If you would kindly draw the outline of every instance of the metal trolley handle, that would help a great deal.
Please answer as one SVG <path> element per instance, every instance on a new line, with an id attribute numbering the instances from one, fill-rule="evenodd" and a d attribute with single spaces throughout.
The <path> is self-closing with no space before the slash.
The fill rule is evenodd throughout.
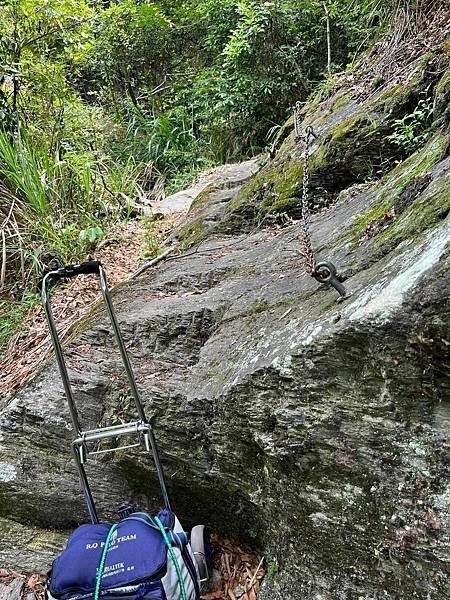
<path id="1" fill-rule="evenodd" d="M 98 523 L 99 519 L 84 467 L 89 452 L 88 443 L 111 438 L 116 438 L 135 434 L 138 439 L 138 443 L 90 453 L 95 454 L 114 451 L 118 449 L 135 447 L 143 445 L 147 451 L 152 453 L 165 507 L 171 509 L 166 487 L 164 475 L 154 435 L 151 424 L 146 418 L 144 410 L 136 384 L 128 354 L 124 343 L 113 307 L 104 270 L 100 261 L 89 261 L 79 264 L 69 265 L 45 274 L 42 281 L 41 295 L 50 332 L 51 338 L 69 407 L 73 427 L 77 437 L 73 442 L 73 451 L 92 523 Z M 125 368 L 139 420 L 118 425 L 83 431 L 81 427 L 78 413 L 64 358 L 61 343 L 57 332 L 49 298 L 49 289 L 64 279 L 88 274 L 96 274 L 99 278 L 99 284 Z"/>

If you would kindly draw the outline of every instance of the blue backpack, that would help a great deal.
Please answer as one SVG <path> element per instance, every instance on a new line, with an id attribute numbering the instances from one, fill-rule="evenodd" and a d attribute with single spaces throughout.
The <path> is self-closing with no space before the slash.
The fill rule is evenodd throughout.
<path id="1" fill-rule="evenodd" d="M 86 524 L 77 528 L 70 538 L 65 549 L 55 560 L 49 575 L 46 592 L 48 600 L 73 600 L 107 598 L 118 600 L 200 600 L 201 575 L 199 571 L 198 557 L 194 555 L 191 545 L 177 518 L 171 511 L 164 509 L 154 518 L 143 512 L 134 512 L 113 526 L 106 524 Z M 205 559 L 205 555 L 199 557 Z"/>

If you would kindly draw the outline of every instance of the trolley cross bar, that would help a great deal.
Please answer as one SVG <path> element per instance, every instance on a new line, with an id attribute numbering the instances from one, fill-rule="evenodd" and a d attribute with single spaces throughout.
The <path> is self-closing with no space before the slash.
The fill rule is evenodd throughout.
<path id="1" fill-rule="evenodd" d="M 76 441 L 89 442 L 135 434 L 149 433 L 150 425 L 139 421 L 133 422 L 90 430 L 83 432 Z"/>

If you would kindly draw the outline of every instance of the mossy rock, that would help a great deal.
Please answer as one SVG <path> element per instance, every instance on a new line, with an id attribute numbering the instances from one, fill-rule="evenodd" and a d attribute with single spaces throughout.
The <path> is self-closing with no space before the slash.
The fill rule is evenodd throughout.
<path id="1" fill-rule="evenodd" d="M 279 129 L 272 145 L 270 155 L 273 159 L 276 151 L 286 139 L 293 130 L 294 128 L 294 119 L 292 115 Z"/>
<path id="2" fill-rule="evenodd" d="M 373 192 L 376 196 L 378 200 L 378 204 L 383 204 L 387 203 L 389 207 L 393 206 L 394 202 L 398 197 L 414 179 L 423 175 L 437 164 L 443 157 L 446 142 L 445 137 L 441 134 L 437 133 L 433 137 L 424 147 L 418 150 L 412 155 L 400 163 L 388 174 L 383 177 L 376 185 Z"/>
<path id="3" fill-rule="evenodd" d="M 433 108 L 434 116 L 437 119 L 447 116 L 450 117 L 450 69 L 444 73 L 437 86 L 435 91 Z"/>
<path id="4" fill-rule="evenodd" d="M 224 219 L 220 225 L 220 230 L 224 232 L 230 232 L 238 230 L 249 230 L 268 219 L 276 220 L 283 213 L 298 216 L 300 212 L 299 198 L 302 190 L 303 168 L 303 160 L 293 160 L 271 164 L 252 179 L 248 184 L 244 186 L 233 200 L 229 203 Z"/>
<path id="5" fill-rule="evenodd" d="M 396 118 L 407 113 L 411 107 L 414 101 L 414 94 L 412 88 L 401 84 L 396 84 L 381 90 L 371 102 L 373 109 L 392 118 Z"/>
<path id="6" fill-rule="evenodd" d="M 2 566 L 8 564 L 10 559 L 9 554 L 11 545 L 21 550 L 17 554 L 14 567 L 29 573 L 36 572 L 44 573 L 48 570 L 55 555 L 63 549 L 70 532 L 52 531 L 20 524 L 14 521 L 8 519 L 0 518 L 0 530 L 2 534 L 0 537 L 0 562 Z"/>
<path id="7" fill-rule="evenodd" d="M 417 188 L 417 197 L 397 215 L 389 226 L 382 231 L 377 239 L 377 245 L 381 246 L 389 241 L 390 245 L 399 243 L 415 233 L 419 233 L 437 222 L 447 213 L 450 200 L 448 192 L 448 177 L 446 184 L 445 177 L 438 177 L 428 190 L 428 184 L 431 178 L 426 176 L 443 157 L 443 151 L 445 147 L 445 136 L 437 133 L 425 146 L 400 164 L 388 175 L 383 178 L 373 191 L 375 202 L 367 212 L 354 217 L 355 223 L 354 228 L 355 242 L 358 242 L 361 235 L 368 226 L 382 219 L 387 212 L 394 207 L 401 196 L 411 187 Z M 428 191 L 435 188 L 435 192 Z"/>
<path id="8" fill-rule="evenodd" d="M 381 82 L 373 94 L 363 101 L 356 101 L 348 87 L 342 86 L 324 101 L 322 92 L 316 93 L 302 109 L 303 127 L 312 126 L 319 138 L 312 143 L 310 158 L 310 200 L 312 208 L 321 208 L 330 204 L 344 190 L 350 186 L 370 180 L 389 172 L 405 155 L 404 149 L 389 141 L 395 121 L 411 113 L 425 93 L 428 97 L 436 85 L 440 73 L 444 67 L 433 52 L 427 52 L 417 59 L 411 67 L 411 76 L 407 82 Z M 220 228 L 228 233 L 240 230 L 247 231 L 262 224 L 279 219 L 285 214 L 294 218 L 298 217 L 299 204 L 302 193 L 303 165 L 302 152 L 292 131 L 281 144 L 272 161 L 263 168 L 257 177 L 244 186 L 234 201 L 229 204 Z M 448 104 L 448 88 L 450 77 L 447 71 L 436 88 L 436 110 L 440 113 Z M 292 116 L 280 131 L 279 143 L 287 130 L 293 128 Z"/>
<path id="9" fill-rule="evenodd" d="M 187 222 L 181 229 L 178 235 L 182 245 L 182 249 L 186 249 L 206 239 L 208 235 L 208 230 L 205 226 L 205 221 L 212 198 L 217 191 L 213 186 L 209 186 L 200 193 L 193 201 L 190 207 Z"/>
<path id="10" fill-rule="evenodd" d="M 199 211 L 203 211 L 205 207 L 208 203 L 208 201 L 211 195 L 215 190 L 215 187 L 209 186 L 198 194 L 198 196 L 193 200 L 191 205 L 189 209 L 189 214 L 194 215 L 199 213 Z"/>
<path id="11" fill-rule="evenodd" d="M 380 166 L 380 156 L 383 152 L 390 159 L 395 151 L 382 141 L 387 130 L 376 118 L 365 112 L 360 112 L 345 119 L 336 125 L 322 140 L 318 149 L 311 158 L 312 186 L 315 180 L 331 193 L 339 192 L 351 185 L 362 181 L 371 176 L 374 170 Z"/>
<path id="12" fill-rule="evenodd" d="M 414 201 L 386 230 L 382 232 L 377 240 L 377 245 L 389 244 L 389 246 L 396 246 L 403 240 L 418 236 L 424 231 L 432 227 L 447 216 L 450 210 L 450 173 L 447 169 L 429 185 Z"/>
<path id="13" fill-rule="evenodd" d="M 179 238 L 183 249 L 186 249 L 203 241 L 208 235 L 207 231 L 204 226 L 204 219 L 205 218 L 201 217 L 189 223 L 182 228 L 179 234 Z"/>
<path id="14" fill-rule="evenodd" d="M 198 194 L 191 204 L 187 216 L 178 236 L 181 241 L 183 249 L 199 243 L 216 232 L 223 218 L 228 204 L 233 201 L 241 188 L 248 181 L 261 169 L 261 156 L 256 158 L 236 164 L 224 165 L 212 182 Z"/>
<path id="15" fill-rule="evenodd" d="M 352 104 L 348 94 L 341 91 L 323 105 L 314 117 L 305 119 L 305 123 L 312 124 L 314 131 L 319 133 L 318 139 L 312 143 L 312 152 L 310 158 L 310 200 L 312 208 L 319 208 L 327 205 L 336 198 L 341 191 L 354 184 L 363 182 L 384 170 L 388 170 L 395 160 L 399 159 L 399 149 L 385 140 L 390 131 L 392 121 L 397 114 L 398 105 L 405 106 L 410 97 L 411 91 L 397 85 L 396 90 L 390 89 L 390 96 L 386 90 L 378 96 L 375 104 L 381 110 L 386 110 L 388 114 Z M 237 196 L 228 206 L 220 229 L 228 233 L 240 230 L 247 231 L 269 221 L 279 220 L 284 214 L 298 219 L 303 185 L 303 167 L 302 148 L 296 144 L 292 132 L 283 143 L 276 156 L 259 174 L 243 187 Z"/>
<path id="16" fill-rule="evenodd" d="M 304 116 L 304 124 L 307 125 L 311 124 L 317 129 L 322 126 L 326 125 L 332 115 L 337 115 L 344 109 L 352 105 L 352 99 L 350 93 L 344 88 L 339 90 L 334 94 L 332 96 L 325 99 L 323 97 L 323 92 L 317 93 L 308 104 L 306 104 L 302 111 L 302 115 Z"/>

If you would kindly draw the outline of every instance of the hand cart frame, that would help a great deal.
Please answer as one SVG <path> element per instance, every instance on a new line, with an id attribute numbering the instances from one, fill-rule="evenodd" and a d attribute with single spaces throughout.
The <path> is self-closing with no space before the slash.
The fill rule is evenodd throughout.
<path id="1" fill-rule="evenodd" d="M 137 387 L 129 358 L 114 310 L 103 266 L 100 261 L 89 261 L 79 264 L 66 266 L 45 274 L 42 282 L 41 295 L 50 331 L 51 338 L 63 384 L 65 393 L 76 438 L 72 444 L 73 453 L 79 473 L 85 498 L 92 523 L 97 524 L 99 520 L 95 504 L 86 473 L 85 464 L 89 454 L 101 454 L 136 447 L 143 447 L 148 453 L 152 454 L 165 508 L 170 509 L 170 503 L 166 487 L 165 480 L 156 442 L 151 423 L 147 420 Z M 87 430 L 82 429 L 65 361 L 61 343 L 57 331 L 50 303 L 49 289 L 60 281 L 65 279 L 87 274 L 94 274 L 98 276 L 100 288 L 119 349 L 133 397 L 138 418 L 134 421 L 116 425 Z M 89 450 L 89 444 L 109 439 L 114 439 L 135 434 L 137 438 L 136 443 L 95 451 Z"/>

